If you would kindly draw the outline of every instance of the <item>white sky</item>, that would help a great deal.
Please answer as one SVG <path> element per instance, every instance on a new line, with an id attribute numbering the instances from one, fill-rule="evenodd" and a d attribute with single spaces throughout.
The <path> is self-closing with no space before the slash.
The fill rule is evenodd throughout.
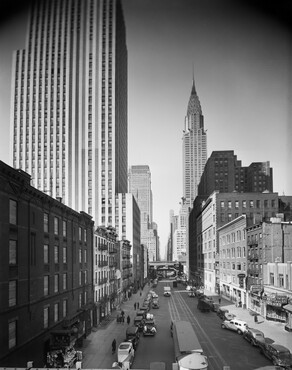
<path id="1" fill-rule="evenodd" d="M 292 195 L 292 178 L 290 160 L 292 152 L 291 140 L 292 136 L 291 110 L 292 82 L 291 66 L 292 46 L 291 33 L 282 19 L 278 19 L 274 10 L 272 14 L 262 7 L 254 8 L 250 3 L 259 4 L 261 1 L 217 0 L 123 0 L 127 34 L 128 58 L 128 95 L 129 165 L 149 164 L 152 175 L 152 186 L 154 205 L 154 220 L 157 224 L 163 257 L 169 231 L 169 210 L 174 209 L 177 214 L 182 193 L 182 131 L 192 84 L 193 69 L 197 91 L 201 104 L 207 130 L 208 156 L 215 150 L 233 150 L 245 167 L 253 162 L 269 160 L 274 172 L 274 191 L 287 195 Z M 9 164 L 9 124 L 10 82 L 12 50 L 24 47 L 24 36 L 26 29 L 26 20 L 19 16 L 0 23 L 0 159 Z M 279 8 L 286 2 L 277 1 Z M 283 9 L 279 14 L 284 15 Z"/>

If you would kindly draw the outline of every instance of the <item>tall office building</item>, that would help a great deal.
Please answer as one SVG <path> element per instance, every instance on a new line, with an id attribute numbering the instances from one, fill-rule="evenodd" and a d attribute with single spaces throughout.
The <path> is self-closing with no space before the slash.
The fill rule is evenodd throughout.
<path id="1" fill-rule="evenodd" d="M 148 165 L 134 165 L 130 167 L 129 172 L 128 178 L 129 184 L 129 193 L 133 194 L 140 209 L 141 225 L 141 242 L 143 242 L 147 236 L 146 234 L 152 223 L 152 218 L 153 214 L 152 209 L 152 201 L 151 178 L 151 173 Z"/>
<path id="2" fill-rule="evenodd" d="M 207 160 L 207 136 L 204 127 L 204 119 L 199 99 L 196 91 L 194 78 L 191 93 L 188 104 L 187 113 L 184 126 L 183 135 L 183 194 L 187 206 L 192 207 L 193 202 L 197 195 L 197 188 Z"/>
<path id="3" fill-rule="evenodd" d="M 25 48 L 14 53 L 13 68 L 11 119 L 11 158 L 13 166 L 32 174 L 32 185 L 55 198 L 59 197 L 73 209 L 89 213 L 98 225 L 113 225 L 115 218 L 115 193 L 127 193 L 127 51 L 124 19 L 120 0 L 36 0 L 32 6 Z"/>
<path id="4" fill-rule="evenodd" d="M 157 229 L 157 225 L 153 221 L 153 204 L 151 184 L 151 174 L 150 169 L 148 165 L 132 165 L 129 170 L 128 180 L 129 186 L 129 193 L 133 194 L 138 205 L 140 209 L 141 221 L 141 243 L 148 248 L 149 261 L 155 261 L 160 258 L 159 247 L 159 239 Z"/>

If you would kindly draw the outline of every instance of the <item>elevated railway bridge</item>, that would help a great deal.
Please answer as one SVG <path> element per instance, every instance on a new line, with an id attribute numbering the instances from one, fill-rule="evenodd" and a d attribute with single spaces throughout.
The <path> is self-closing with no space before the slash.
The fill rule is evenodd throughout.
<path id="1" fill-rule="evenodd" d="M 168 279 L 166 278 L 174 279 L 179 276 L 181 276 L 185 273 L 186 269 L 186 261 L 149 261 L 149 267 L 148 276 L 152 279 L 159 278 Z"/>

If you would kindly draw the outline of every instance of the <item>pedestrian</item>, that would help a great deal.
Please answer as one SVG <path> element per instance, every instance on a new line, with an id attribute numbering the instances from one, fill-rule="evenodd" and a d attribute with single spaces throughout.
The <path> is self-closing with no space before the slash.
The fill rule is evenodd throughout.
<path id="1" fill-rule="evenodd" d="M 112 354 L 114 354 L 116 350 L 116 340 L 114 339 L 112 343 Z"/>
<path id="2" fill-rule="evenodd" d="M 134 304 L 134 310 L 136 310 L 136 301 Z"/>
<path id="3" fill-rule="evenodd" d="M 137 302 L 137 309 L 139 309 L 139 302 Z"/>
<path id="4" fill-rule="evenodd" d="M 123 310 L 121 312 L 122 317 L 124 317 L 125 314 Z"/>
<path id="5" fill-rule="evenodd" d="M 127 323 L 129 326 L 130 322 L 130 316 L 128 314 L 127 319 Z"/>
<path id="6" fill-rule="evenodd" d="M 140 291 L 140 296 L 142 296 L 142 291 Z"/>
<path id="7" fill-rule="evenodd" d="M 221 299 L 220 295 L 218 301 L 220 306 L 221 303 Z"/>

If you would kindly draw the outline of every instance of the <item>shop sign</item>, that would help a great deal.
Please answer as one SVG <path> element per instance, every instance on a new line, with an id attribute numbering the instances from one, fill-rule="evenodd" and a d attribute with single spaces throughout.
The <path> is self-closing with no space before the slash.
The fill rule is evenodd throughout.
<path id="1" fill-rule="evenodd" d="M 276 307 L 280 307 L 284 304 L 287 304 L 288 302 L 287 296 L 271 295 L 269 296 L 268 296 L 266 301 L 267 303 L 267 305 L 275 306 Z"/>

